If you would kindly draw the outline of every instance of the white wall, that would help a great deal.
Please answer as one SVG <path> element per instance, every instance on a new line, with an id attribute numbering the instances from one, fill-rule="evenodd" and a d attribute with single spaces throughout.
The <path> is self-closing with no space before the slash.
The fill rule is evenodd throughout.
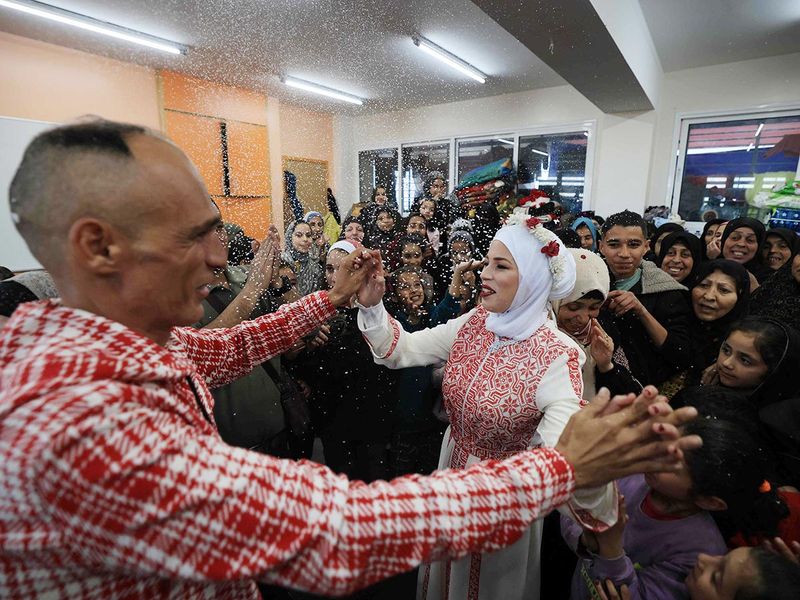
<path id="1" fill-rule="evenodd" d="M 529 128 L 593 120 L 597 122 L 596 151 L 591 188 L 588 192 L 590 206 L 603 216 L 627 208 L 641 212 L 646 206 L 666 203 L 675 116 L 678 112 L 728 109 L 800 101 L 799 54 L 777 57 L 674 72 L 665 75 L 657 109 L 642 113 L 604 114 L 570 86 L 564 86 L 359 117 L 336 117 L 334 121 L 334 151 L 337 157 L 334 184 L 341 208 L 344 212 L 358 196 L 357 152 L 361 150 L 449 137 L 504 132 Z"/>

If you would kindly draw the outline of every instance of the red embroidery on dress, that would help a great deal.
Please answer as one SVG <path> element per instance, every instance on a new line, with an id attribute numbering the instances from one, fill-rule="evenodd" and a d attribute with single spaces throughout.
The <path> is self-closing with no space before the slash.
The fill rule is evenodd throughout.
<path id="1" fill-rule="evenodd" d="M 490 353 L 490 347 L 495 340 L 494 334 L 485 328 L 486 310 L 481 307 L 461 328 L 454 342 L 446 368 L 443 385 L 443 394 L 451 425 L 451 431 L 455 444 L 450 466 L 454 468 L 464 468 L 469 453 L 482 459 L 501 459 L 528 448 L 543 415 L 535 401 L 537 388 L 551 363 L 561 355 L 568 353 L 570 381 L 578 399 L 582 390 L 582 378 L 577 351 L 566 345 L 546 324 L 527 340 L 502 346 Z"/>
<path id="2" fill-rule="evenodd" d="M 471 553 L 468 591 L 468 600 L 479 600 L 480 575 L 481 563 L 481 559 L 482 555 L 478 553 Z"/>
<path id="3" fill-rule="evenodd" d="M 389 348 L 385 355 L 381 358 L 388 358 L 392 354 L 396 347 L 399 340 L 400 334 L 400 327 L 397 321 L 393 318 L 389 316 L 389 321 L 392 328 L 393 334 L 393 339 Z"/>

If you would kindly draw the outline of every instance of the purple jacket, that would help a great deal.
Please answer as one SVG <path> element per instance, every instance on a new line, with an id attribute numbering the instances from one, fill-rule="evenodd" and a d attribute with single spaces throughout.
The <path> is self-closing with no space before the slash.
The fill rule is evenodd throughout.
<path id="1" fill-rule="evenodd" d="M 572 600 L 596 598 L 591 582 L 608 578 L 618 585 L 627 584 L 630 589 L 632 599 L 667 600 L 689 598 L 684 579 L 693 567 L 700 552 L 715 555 L 727 552 L 724 540 L 712 518 L 704 511 L 678 520 L 660 521 L 647 516 L 640 507 L 650 489 L 641 474 L 617 481 L 619 491 L 624 495 L 628 520 L 623 536 L 624 555 L 614 559 L 606 559 L 590 554 L 581 554 L 572 580 L 571 595 Z M 561 520 L 562 534 L 568 545 L 575 551 L 582 531 L 580 526 L 562 516 Z"/>

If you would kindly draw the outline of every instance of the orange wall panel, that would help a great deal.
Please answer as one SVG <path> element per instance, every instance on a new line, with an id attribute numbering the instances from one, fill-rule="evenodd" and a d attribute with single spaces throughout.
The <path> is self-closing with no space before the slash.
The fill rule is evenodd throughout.
<path id="1" fill-rule="evenodd" d="M 219 196 L 215 196 L 214 199 L 220 209 L 221 214 L 224 221 L 237 223 L 242 227 L 247 235 L 261 241 L 266 236 L 271 220 L 270 197 L 250 198 L 238 198 Z"/>
<path id="2" fill-rule="evenodd" d="M 267 114 L 267 100 L 265 95 L 245 89 L 225 85 L 168 71 L 161 71 L 160 75 L 163 95 L 164 108 L 174 110 L 243 121 L 262 125 L 266 125 Z"/>
<path id="3" fill-rule="evenodd" d="M 222 146 L 220 135 L 219 121 L 214 119 L 164 110 L 165 134 L 183 150 L 196 166 L 211 195 L 223 195 L 223 185 Z"/>
<path id="4" fill-rule="evenodd" d="M 263 126 L 253 125 L 230 120 L 227 124 L 228 157 L 230 168 L 230 195 L 235 196 L 270 196 L 270 167 L 267 129 Z"/>

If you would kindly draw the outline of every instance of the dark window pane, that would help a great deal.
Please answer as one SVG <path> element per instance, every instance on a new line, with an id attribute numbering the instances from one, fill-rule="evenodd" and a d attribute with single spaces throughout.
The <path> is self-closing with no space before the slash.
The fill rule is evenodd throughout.
<path id="1" fill-rule="evenodd" d="M 374 187 L 385 186 L 389 200 L 396 203 L 396 191 L 397 185 L 396 176 L 398 168 L 398 152 L 396 148 L 363 151 L 359 152 L 359 193 L 361 202 L 369 202 Z"/>
<path id="2" fill-rule="evenodd" d="M 580 212 L 583 208 L 587 144 L 588 138 L 584 131 L 577 132 L 524 136 L 519 138 L 518 186 L 520 193 L 527 194 L 532 189 L 539 189 L 547 193 L 551 198 L 560 202 L 567 212 Z"/>
<path id="3" fill-rule="evenodd" d="M 450 144 L 446 143 L 407 146 L 402 147 L 402 188 L 401 192 L 402 204 L 401 208 L 404 214 L 408 213 L 415 198 L 423 194 L 423 187 L 429 174 L 433 172 L 440 172 L 446 182 L 449 174 L 450 154 Z"/>

